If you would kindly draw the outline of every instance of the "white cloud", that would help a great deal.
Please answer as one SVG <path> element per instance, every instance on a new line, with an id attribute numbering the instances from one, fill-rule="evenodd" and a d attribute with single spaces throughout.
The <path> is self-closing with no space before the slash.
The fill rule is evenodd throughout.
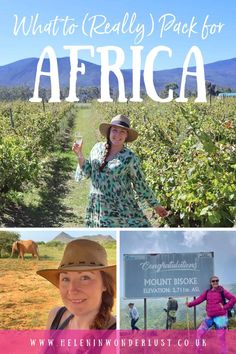
<path id="1" fill-rule="evenodd" d="M 190 248 L 194 246 L 198 246 L 203 244 L 203 241 L 205 237 L 207 234 L 207 232 L 202 230 L 188 230 L 183 232 L 184 239 L 182 243 L 181 244 L 185 246 Z"/>
<path id="2" fill-rule="evenodd" d="M 172 241 L 170 241 L 170 236 L 175 233 L 170 234 L 166 232 L 152 231 L 139 231 L 137 232 L 122 232 L 120 237 L 121 241 L 121 250 L 124 253 L 134 253 L 138 254 L 155 253 L 170 253 L 170 246 L 172 245 Z M 175 242 L 175 237 L 173 237 L 173 241 Z"/>

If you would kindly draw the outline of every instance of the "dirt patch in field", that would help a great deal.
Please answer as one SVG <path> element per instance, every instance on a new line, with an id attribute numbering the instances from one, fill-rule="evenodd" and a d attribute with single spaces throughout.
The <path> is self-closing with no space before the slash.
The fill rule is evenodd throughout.
<path id="1" fill-rule="evenodd" d="M 49 311 L 52 307 L 62 305 L 61 301 L 59 291 L 51 284 L 36 274 L 37 270 L 45 268 L 53 268 L 58 266 L 58 262 L 52 261 L 41 261 L 27 260 L 23 261 L 16 259 L 18 260 L 0 260 L 0 305 L 1 329 L 16 329 L 20 330 L 25 329 L 44 329 Z"/>

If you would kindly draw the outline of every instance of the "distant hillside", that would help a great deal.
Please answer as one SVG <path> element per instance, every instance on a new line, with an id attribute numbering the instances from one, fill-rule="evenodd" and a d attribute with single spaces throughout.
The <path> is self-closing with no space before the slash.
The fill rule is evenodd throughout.
<path id="1" fill-rule="evenodd" d="M 51 240 L 51 242 L 57 241 L 58 242 L 64 243 L 68 243 L 75 239 L 80 238 L 92 240 L 98 242 L 104 242 L 115 241 L 113 237 L 109 235 L 99 235 L 101 234 L 90 236 L 92 235 L 87 235 L 80 237 L 73 237 L 64 232 L 61 232 L 61 233 Z"/>
<path id="2" fill-rule="evenodd" d="M 73 240 L 74 238 L 67 234 L 68 233 L 62 232 L 60 234 L 55 237 L 52 241 L 54 242 L 55 241 L 63 243 L 67 243 Z"/>
<path id="3" fill-rule="evenodd" d="M 109 241 L 107 242 L 111 241 L 115 241 L 113 237 L 109 235 L 108 236 L 104 235 L 97 235 L 93 236 L 84 236 L 79 238 L 94 240 L 93 241 L 100 242 Z"/>
<path id="4" fill-rule="evenodd" d="M 33 89 L 34 85 L 38 58 L 27 58 L 0 67 L 0 86 L 4 87 L 27 86 Z M 205 72 L 206 80 L 211 82 L 219 87 L 230 87 L 232 90 L 236 89 L 236 58 L 220 61 L 219 61 L 205 65 Z M 85 65 L 85 75 L 78 74 L 77 86 L 82 87 L 100 87 L 101 66 L 82 60 Z M 166 84 L 175 82 L 180 86 L 182 72 L 181 68 L 166 70 L 154 71 L 154 84 L 158 91 L 164 88 Z M 65 57 L 63 58 L 58 58 L 58 65 L 60 84 L 60 88 L 68 87 L 69 83 L 70 65 L 69 58 Z M 126 91 L 130 92 L 132 88 L 132 69 L 122 70 L 125 82 Z M 40 83 L 41 87 L 46 88 L 50 88 L 50 81 L 48 77 L 42 77 Z M 114 74 L 110 73 L 110 85 L 112 89 L 117 89 L 117 80 Z M 196 89 L 195 80 L 194 78 L 188 78 L 187 83 L 187 89 Z M 44 59 L 43 71 L 49 71 L 50 65 L 48 59 Z M 141 73 L 141 90 L 145 90 L 143 75 L 143 70 Z M 81 60 L 79 58 L 78 65 L 81 65 Z"/>

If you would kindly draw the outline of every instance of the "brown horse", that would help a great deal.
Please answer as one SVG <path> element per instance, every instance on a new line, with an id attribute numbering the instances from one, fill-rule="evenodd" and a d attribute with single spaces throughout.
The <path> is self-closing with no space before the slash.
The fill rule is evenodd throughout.
<path id="1" fill-rule="evenodd" d="M 24 259 L 24 254 L 26 253 L 30 253 L 32 254 L 32 258 L 37 257 L 38 260 L 39 258 L 38 247 L 37 243 L 31 240 L 24 240 L 20 241 L 15 241 L 12 246 L 12 252 L 11 257 L 13 256 L 14 252 L 18 252 L 19 254 L 18 258 L 21 258 L 23 261 Z"/>

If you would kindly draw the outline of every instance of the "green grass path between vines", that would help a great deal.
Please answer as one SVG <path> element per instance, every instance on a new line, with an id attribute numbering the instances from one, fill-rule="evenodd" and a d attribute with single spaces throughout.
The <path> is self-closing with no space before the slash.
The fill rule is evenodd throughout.
<path id="1" fill-rule="evenodd" d="M 79 183 L 74 181 L 74 172 L 72 178 L 68 182 L 68 193 L 65 198 L 63 203 L 67 208 L 71 209 L 71 211 L 76 217 L 74 221 L 65 222 L 64 227 L 84 227 L 84 214 L 87 203 L 89 188 L 90 180 L 83 180 Z M 78 114 L 75 123 L 75 132 L 79 131 L 83 137 L 83 151 L 85 156 L 87 157 L 90 151 L 93 146 L 99 139 L 99 133 L 98 129 L 100 118 L 91 106 L 86 107 L 78 109 Z M 74 167 L 77 164 L 76 157 L 74 157 Z"/>

